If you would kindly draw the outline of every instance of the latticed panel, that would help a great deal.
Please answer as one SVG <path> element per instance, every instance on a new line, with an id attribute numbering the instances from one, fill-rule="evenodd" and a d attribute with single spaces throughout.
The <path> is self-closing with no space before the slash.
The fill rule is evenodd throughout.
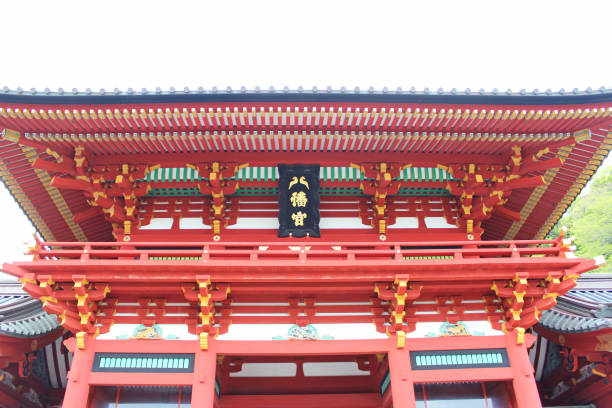
<path id="1" fill-rule="evenodd" d="M 278 196 L 280 193 L 279 188 L 275 187 L 240 187 L 234 195 L 241 196 L 250 196 L 255 195 L 262 196 Z"/>
<path id="2" fill-rule="evenodd" d="M 147 197 L 169 197 L 192 196 L 202 196 L 197 188 L 154 188 L 149 191 Z M 397 196 L 447 196 L 451 194 L 445 188 L 416 187 L 400 188 Z M 363 196 L 359 187 L 327 186 L 320 188 L 320 196 Z M 276 187 L 251 187 L 240 187 L 234 195 L 239 196 L 275 196 L 279 195 L 279 189 Z"/>
<path id="3" fill-rule="evenodd" d="M 161 168 L 150 172 L 145 179 L 150 182 L 196 182 L 202 180 L 197 171 L 189 168 Z M 407 168 L 402 171 L 398 179 L 404 181 L 427 182 L 439 182 L 453 180 L 448 173 L 438 168 Z M 358 182 L 367 180 L 361 171 L 352 167 L 321 167 L 320 172 L 320 177 L 323 182 Z M 245 182 L 273 182 L 278 180 L 278 167 L 246 167 L 238 171 L 234 179 Z M 146 195 L 152 197 L 163 197 L 200 196 L 199 190 L 194 187 L 186 187 L 182 188 L 154 188 Z M 403 196 L 443 196 L 451 194 L 445 189 L 437 187 L 402 187 L 396 195 Z M 251 186 L 239 188 L 235 195 L 240 196 L 246 196 L 251 195 L 258 196 L 279 195 L 279 190 L 275 187 L 264 187 Z M 320 189 L 320 195 L 339 195 L 358 196 L 363 195 L 358 187 L 332 186 L 325 186 Z"/>
<path id="4" fill-rule="evenodd" d="M 145 179 L 152 182 L 190 182 L 202 180 L 197 171 L 190 168 L 160 168 L 149 173 Z M 398 179 L 404 181 L 430 181 L 434 182 L 447 181 L 452 179 L 449 173 L 437 168 L 428 168 L 419 167 L 403 169 Z M 357 181 L 366 180 L 363 174 L 360 170 L 351 167 L 320 167 L 320 178 L 324 181 Z M 235 179 L 241 181 L 274 181 L 278 180 L 278 171 L 277 167 L 246 167 L 237 172 Z"/>
<path id="5" fill-rule="evenodd" d="M 450 192 L 444 188 L 420 187 L 401 187 L 397 195 L 404 196 L 445 196 L 450 195 Z"/>
<path id="6" fill-rule="evenodd" d="M 451 175 L 442 169 L 434 168 L 413 167 L 402 170 L 399 179 L 403 181 L 428 181 L 437 182 L 453 180 L 452 179 Z"/>
<path id="7" fill-rule="evenodd" d="M 147 196 L 152 197 L 166 197 L 187 196 L 199 196 L 201 195 L 198 188 L 154 188 L 148 192 Z"/>
<path id="8" fill-rule="evenodd" d="M 482 349 L 478 350 L 442 351 L 414 351 L 410 353 L 411 357 L 412 370 L 445 369 L 482 368 L 489 367 L 505 367 L 509 366 L 508 356 L 506 350 L 502 349 Z"/>
<path id="9" fill-rule="evenodd" d="M 201 260 L 201 257 L 189 257 L 185 256 L 181 257 L 177 257 L 159 256 L 152 256 L 148 258 L 151 260 Z"/>
<path id="10" fill-rule="evenodd" d="M 161 168 L 152 171 L 145 177 L 146 181 L 155 182 L 164 182 L 187 181 L 195 181 L 202 180 L 197 171 L 193 169 L 189 168 Z"/>
<path id="11" fill-rule="evenodd" d="M 405 256 L 404 259 L 407 260 L 429 260 L 448 259 L 453 259 L 453 257 L 451 256 Z"/>

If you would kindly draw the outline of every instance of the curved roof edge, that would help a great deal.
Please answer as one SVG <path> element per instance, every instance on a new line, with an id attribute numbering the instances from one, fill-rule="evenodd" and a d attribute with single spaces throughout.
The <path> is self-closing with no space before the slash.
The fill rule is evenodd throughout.
<path id="1" fill-rule="evenodd" d="M 574 288 L 558 299 L 557 303 L 552 309 L 544 311 L 538 323 L 542 327 L 555 332 L 567 334 L 587 333 L 612 328 L 612 274 L 604 273 L 588 273 L 581 276 Z"/>
<path id="2" fill-rule="evenodd" d="M 21 283 L 17 281 L 0 280 L 0 335 L 19 338 L 34 338 L 42 336 L 57 330 L 60 326 L 55 315 L 50 315 L 42 309 L 42 303 L 38 300 L 32 298 L 21 289 Z"/>
<path id="3" fill-rule="evenodd" d="M 530 92 L 523 90 L 516 92 L 511 90 L 503 91 L 494 90 L 490 91 L 481 90 L 472 92 L 469 88 L 464 91 L 451 90 L 447 92 L 441 88 L 433 92 L 426 88 L 420 92 L 413 88 L 406 91 L 399 88 L 392 90 L 385 88 L 378 90 L 371 88 L 362 91 L 357 87 L 351 91 L 344 88 L 334 90 L 330 87 L 322 90 L 315 87 L 309 90 L 301 88 L 290 90 L 286 87 L 281 90 L 275 90 L 272 86 L 267 90 L 258 89 L 248 90 L 244 87 L 235 91 L 231 87 L 221 90 L 214 87 L 208 91 L 201 87 L 193 91 L 186 87 L 182 90 L 157 88 L 150 91 L 144 88 L 140 91 L 135 91 L 130 87 L 126 92 L 116 88 L 112 91 L 101 90 L 93 91 L 89 88 L 82 92 L 75 88 L 70 91 L 65 91 L 60 87 L 56 92 L 46 88 L 42 92 L 33 88 L 28 91 L 18 88 L 14 91 L 5 86 L 0 92 L 0 102 L 23 104 L 127 104 L 150 103 L 203 103 L 226 102 L 298 102 L 313 103 L 317 102 L 402 103 L 521 105 L 556 105 L 587 104 L 612 102 L 612 88 L 601 87 L 597 90 L 590 89 L 566 91 L 562 89 L 555 92 L 548 90 L 541 92 L 536 89 Z"/>

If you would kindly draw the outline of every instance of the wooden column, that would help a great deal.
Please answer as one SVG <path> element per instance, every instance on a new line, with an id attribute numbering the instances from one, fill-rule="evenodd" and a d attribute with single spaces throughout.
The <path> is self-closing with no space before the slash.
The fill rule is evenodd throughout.
<path id="1" fill-rule="evenodd" d="M 82 337 L 77 342 L 75 338 L 70 339 L 66 346 L 74 353 L 72 364 L 67 376 L 67 386 L 62 405 L 63 408 L 83 408 L 87 407 L 90 390 L 89 381 L 89 375 L 93 365 L 95 351 L 94 346 L 95 339 L 91 336 L 83 333 Z M 80 349 L 79 345 L 84 346 Z"/>
<path id="2" fill-rule="evenodd" d="M 406 348 L 399 348 L 394 345 L 397 344 L 397 334 L 390 338 L 392 346 L 388 353 L 389 366 L 391 382 L 391 388 L 393 404 L 393 408 L 416 408 L 414 385 L 412 378 L 410 359 L 410 351 Z"/>
<path id="3" fill-rule="evenodd" d="M 216 364 L 216 341 L 212 338 L 208 340 L 208 349 L 202 349 L 198 348 L 195 353 L 194 378 L 192 388 L 191 406 L 201 408 L 213 408 L 215 399 L 215 386 Z"/>
<path id="4" fill-rule="evenodd" d="M 516 334 L 513 330 L 506 335 L 506 345 L 509 361 L 513 371 L 514 376 L 513 381 L 513 388 L 517 404 L 517 408 L 540 408 L 542 407 L 540 398 L 533 373 L 533 368 L 528 357 L 527 348 L 525 343 L 517 344 L 517 339 Z"/>

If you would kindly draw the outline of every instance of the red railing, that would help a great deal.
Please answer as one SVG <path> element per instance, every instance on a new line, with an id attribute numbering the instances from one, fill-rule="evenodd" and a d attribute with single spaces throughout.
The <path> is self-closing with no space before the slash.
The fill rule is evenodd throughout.
<path id="1" fill-rule="evenodd" d="M 453 241 L 437 242 L 344 242 L 340 243 L 311 241 L 305 242 L 294 242 L 281 245 L 277 242 L 85 242 L 40 242 L 31 252 L 35 261 L 52 260 L 156 260 L 173 261 L 196 260 L 200 261 L 229 260 L 256 261 L 260 260 L 299 261 L 325 260 L 352 261 L 366 260 L 403 261 L 413 259 L 511 258 L 534 257 L 564 257 L 569 248 L 557 240 L 526 240 L 524 241 Z"/>

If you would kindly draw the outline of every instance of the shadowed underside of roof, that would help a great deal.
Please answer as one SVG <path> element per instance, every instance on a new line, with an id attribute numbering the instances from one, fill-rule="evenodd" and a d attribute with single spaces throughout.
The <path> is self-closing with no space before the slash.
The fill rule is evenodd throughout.
<path id="1" fill-rule="evenodd" d="M 541 238 L 549 231 L 593 174 L 612 147 L 612 90 L 551 93 L 450 92 L 311 90 L 270 92 L 252 91 L 208 91 L 102 92 L 0 91 L 0 127 L 17 131 L 30 141 L 68 152 L 81 145 L 87 149 L 91 164 L 119 164 L 127 160 L 178 167 L 186 162 L 231 160 L 260 161 L 259 166 L 273 166 L 292 157 L 317 161 L 338 161 L 332 166 L 348 166 L 351 160 L 402 162 L 426 168 L 455 161 L 466 163 L 506 163 L 512 146 L 520 146 L 526 154 L 533 154 L 547 147 L 552 147 L 541 159 L 562 158 L 564 164 L 558 169 L 532 171 L 528 176 L 542 176 L 548 185 L 514 191 L 505 207 L 521 214 L 520 222 L 495 216 L 484 222 L 485 239 L 518 239 Z M 80 240 L 99 241 L 112 240 L 110 227 L 101 214 L 77 224 L 72 216 L 89 208 L 82 192 L 74 190 L 59 190 L 51 186 L 49 172 L 33 169 L 31 164 L 39 155 L 33 148 L 2 140 L 0 144 L 0 177 L 45 239 L 67 241 Z M 590 137 L 571 144 L 566 142 L 575 134 L 589 130 Z"/>

